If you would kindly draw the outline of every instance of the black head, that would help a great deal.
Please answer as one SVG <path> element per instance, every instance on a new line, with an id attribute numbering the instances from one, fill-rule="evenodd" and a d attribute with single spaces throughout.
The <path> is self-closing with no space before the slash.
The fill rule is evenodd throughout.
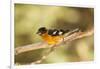
<path id="1" fill-rule="evenodd" d="M 37 34 L 41 35 L 47 32 L 47 29 L 45 27 L 41 27 L 40 29 L 39 27 Z"/>

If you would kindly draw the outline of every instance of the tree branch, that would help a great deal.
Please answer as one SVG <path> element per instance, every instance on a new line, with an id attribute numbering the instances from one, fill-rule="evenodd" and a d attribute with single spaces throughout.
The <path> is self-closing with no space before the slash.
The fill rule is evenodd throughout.
<path id="1" fill-rule="evenodd" d="M 41 42 L 33 44 L 23 46 L 19 46 L 16 48 L 15 49 L 15 55 L 17 55 L 21 53 L 30 51 L 39 49 L 43 48 L 47 48 L 52 47 L 55 45 L 48 45 L 48 44 L 44 42 Z M 73 33 L 74 34 L 68 35 L 68 33 L 66 34 L 65 34 L 64 38 L 65 39 L 60 42 L 58 42 L 60 43 L 55 46 L 59 46 L 61 45 L 61 44 L 65 42 L 65 43 L 70 42 L 76 39 L 81 39 L 79 38 L 87 37 L 93 35 L 94 31 L 95 30 L 91 29 L 85 32 L 81 32 L 81 31 Z M 69 33 L 69 34 L 70 34 L 71 33 Z"/>

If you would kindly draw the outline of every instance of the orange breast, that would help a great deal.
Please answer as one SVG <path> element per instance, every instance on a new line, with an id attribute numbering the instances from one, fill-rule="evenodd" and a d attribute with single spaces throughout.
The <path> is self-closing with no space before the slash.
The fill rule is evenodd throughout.
<path id="1" fill-rule="evenodd" d="M 58 36 L 52 36 L 47 34 L 43 34 L 42 37 L 44 40 L 45 41 L 49 44 L 57 44 L 60 40 L 61 42 L 62 37 Z"/>

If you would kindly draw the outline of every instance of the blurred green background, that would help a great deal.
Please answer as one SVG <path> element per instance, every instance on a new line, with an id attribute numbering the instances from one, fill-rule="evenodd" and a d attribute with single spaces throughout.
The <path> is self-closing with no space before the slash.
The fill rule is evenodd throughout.
<path id="1" fill-rule="evenodd" d="M 62 29 L 66 30 L 67 29 L 71 29 L 80 28 L 80 30 L 85 31 L 88 29 L 93 28 L 94 24 L 94 9 L 92 8 L 72 7 L 60 6 L 39 5 L 25 4 L 17 4 L 17 2 L 14 6 L 14 23 L 15 30 L 14 28 L 15 36 L 15 48 L 19 46 L 21 46 L 26 45 L 43 41 L 40 36 L 36 34 L 38 28 L 42 27 L 46 27 L 50 29 L 54 28 L 58 29 Z M 50 63 L 54 63 L 71 62 L 88 61 L 89 61 L 93 60 L 94 56 L 94 39 L 92 34 L 91 36 L 83 38 L 73 41 L 70 43 L 63 45 L 59 47 L 42 62 L 43 63 L 45 64 Z M 31 51 L 20 54 L 16 56 L 15 57 L 15 64 L 28 64 L 37 60 L 40 59 L 43 54 L 49 50 L 47 49 L 38 49 L 40 50 Z"/>

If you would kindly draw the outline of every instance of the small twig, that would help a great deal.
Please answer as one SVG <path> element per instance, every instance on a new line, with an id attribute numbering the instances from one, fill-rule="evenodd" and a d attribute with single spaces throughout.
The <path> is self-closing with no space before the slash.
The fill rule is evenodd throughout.
<path id="1" fill-rule="evenodd" d="M 39 64 L 51 54 L 56 48 L 57 47 L 51 47 L 49 52 L 47 52 L 43 55 L 41 59 L 38 60 L 31 63 L 32 64 Z"/>
<path id="2" fill-rule="evenodd" d="M 44 42 L 39 42 L 41 43 L 37 43 L 23 46 L 19 46 L 16 48 L 15 49 L 15 55 L 17 55 L 21 53 L 30 51 L 39 49 L 44 48 L 49 48 L 50 46 L 50 48 L 54 45 L 48 45 L 48 44 Z M 85 37 L 92 35 L 93 35 L 94 32 L 92 28 L 91 30 L 85 31 L 87 32 L 81 32 L 81 31 L 71 34 L 73 35 L 66 36 L 64 37 L 64 41 L 62 41 L 58 44 L 57 45 L 57 46 L 61 46 L 59 45 L 62 44 L 64 42 L 70 42 L 76 39 L 82 38 Z"/>

